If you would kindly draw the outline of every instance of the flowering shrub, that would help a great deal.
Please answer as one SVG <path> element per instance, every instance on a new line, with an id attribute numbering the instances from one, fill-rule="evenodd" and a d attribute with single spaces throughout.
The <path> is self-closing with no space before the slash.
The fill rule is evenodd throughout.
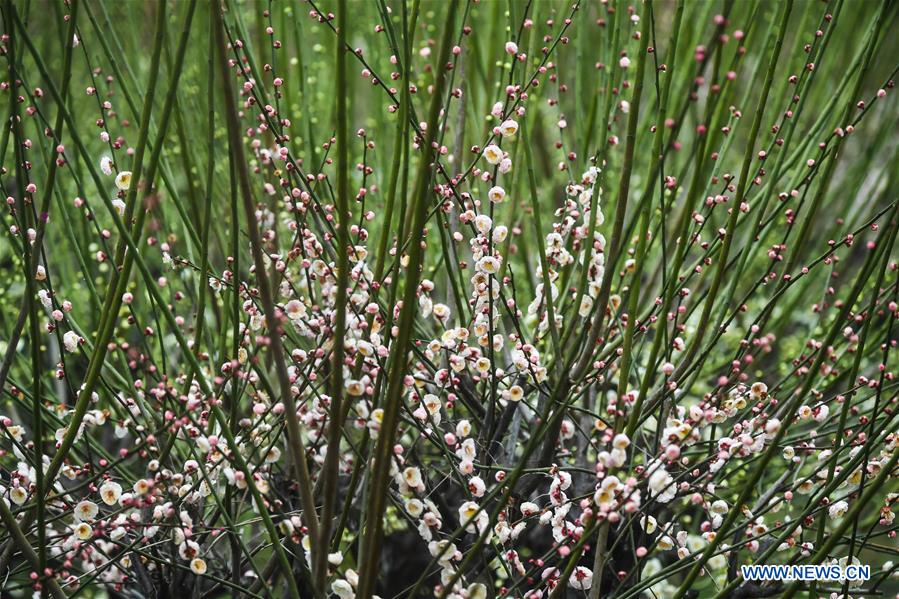
<path id="1" fill-rule="evenodd" d="M 5 2 L 0 42 L 7 123 L 0 133 L 0 185 L 7 199 L 0 308 L 0 579 L 10 596 L 373 597 L 749 597 L 896 593 L 898 437 L 895 374 L 899 147 L 895 140 L 895 2 L 482 1 L 264 2 Z M 813 583 L 743 581 L 739 565 L 871 564 L 870 581 Z"/>

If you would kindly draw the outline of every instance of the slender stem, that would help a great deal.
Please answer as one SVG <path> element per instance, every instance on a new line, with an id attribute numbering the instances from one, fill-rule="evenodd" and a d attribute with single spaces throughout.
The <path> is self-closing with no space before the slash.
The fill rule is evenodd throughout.
<path id="1" fill-rule="evenodd" d="M 324 481 L 322 486 L 323 506 L 318 541 L 319 552 L 314 561 L 316 588 L 324 588 L 327 580 L 327 557 L 330 544 L 331 523 L 337 499 L 336 489 L 340 452 L 340 442 L 343 424 L 343 406 L 344 340 L 346 333 L 347 299 L 347 289 L 349 278 L 349 229 L 351 222 L 349 211 L 349 173 L 348 154 L 349 150 L 347 96 L 343 91 L 347 89 L 346 43 L 348 16 L 347 0 L 338 0 L 337 21 L 336 67 L 337 107 L 337 192 L 335 206 L 337 214 L 337 286 L 329 387 L 330 401 L 328 431 L 328 445 L 322 474 Z"/>
<path id="2" fill-rule="evenodd" d="M 312 483 L 308 468 L 305 448 L 297 415 L 297 410 L 287 370 L 280 329 L 281 315 L 276 312 L 266 269 L 253 198 L 241 136 L 231 72 L 227 58 L 223 16 L 220 11 L 216 10 L 216 40 L 224 94 L 225 114 L 228 127 L 229 145 L 234 157 L 254 263 L 256 276 L 268 328 L 270 332 L 270 347 L 280 387 L 280 396 L 285 408 L 284 412 L 288 433 L 288 441 L 303 507 L 304 520 L 312 538 L 318 538 L 318 521 L 312 491 Z M 277 543 L 277 552 L 292 596 L 298 596 L 298 590 L 282 548 Z M 313 562 L 318 551 L 327 551 L 326 547 L 312 547 Z"/>
<path id="3" fill-rule="evenodd" d="M 394 437 L 398 423 L 403 393 L 405 364 L 416 310 L 416 300 L 424 254 L 423 244 L 419 242 L 410 246 L 402 309 L 399 316 L 398 333 L 393 342 L 383 419 L 376 446 L 366 513 L 367 523 L 363 541 L 366 552 L 361 558 L 357 596 L 368 599 L 373 593 L 379 570 L 380 542 L 383 530 L 383 517 L 388 493 L 389 473 L 392 460 Z M 435 154 L 434 142 L 438 129 L 437 125 L 446 75 L 445 64 L 450 52 L 452 26 L 458 6 L 458 0 L 451 0 L 448 7 L 444 32 L 436 64 L 435 81 L 427 121 L 429 125 L 423 145 L 412 200 L 413 217 L 411 235 L 423 230 L 428 207 L 429 183 L 433 173 Z"/>
<path id="4" fill-rule="evenodd" d="M 618 258 L 624 247 L 622 235 L 629 197 L 631 175 L 634 165 L 638 121 L 644 86 L 644 79 L 648 53 L 650 19 L 643 17 L 641 27 L 641 36 L 637 59 L 637 65 L 634 83 L 634 91 L 629 114 L 625 150 L 616 200 L 616 209 L 609 246 L 609 256 L 606 262 L 607 271 L 602 281 L 596 302 L 597 310 L 579 360 L 571 373 L 571 380 L 578 380 L 592 361 L 595 350 L 596 341 L 600 338 L 609 301 L 614 269 Z"/>

